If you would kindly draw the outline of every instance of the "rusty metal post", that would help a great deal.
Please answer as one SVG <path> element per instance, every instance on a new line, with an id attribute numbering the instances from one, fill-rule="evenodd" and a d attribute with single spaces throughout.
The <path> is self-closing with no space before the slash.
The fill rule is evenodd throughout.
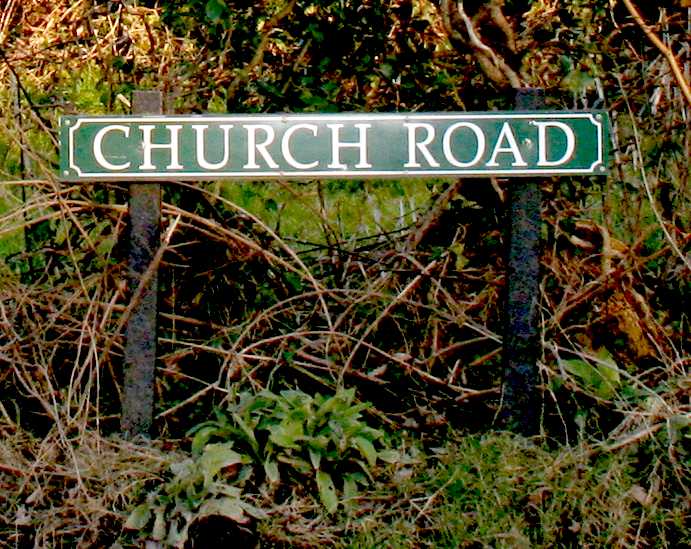
<path id="1" fill-rule="evenodd" d="M 147 435 L 152 425 L 154 397 L 154 374 L 157 351 L 157 326 L 158 278 L 155 270 L 147 278 L 147 282 L 132 311 L 125 330 L 126 340 L 124 353 L 125 375 L 122 408 L 121 430 L 126 436 Z M 151 264 L 160 245 L 161 203 L 161 186 L 157 183 L 130 183 L 129 188 L 129 235 L 128 278 L 129 291 L 131 300 Z M 134 91 L 132 99 L 132 114 L 162 114 L 163 108 L 161 91 Z"/>
<path id="2" fill-rule="evenodd" d="M 541 403 L 539 391 L 539 375 L 537 363 L 539 357 L 540 343 L 538 327 L 538 319 L 541 206 L 540 180 L 535 179 L 513 181 L 508 187 L 508 256 L 506 278 L 506 296 L 503 343 L 504 379 L 503 409 L 501 415 L 503 426 L 527 436 L 535 434 L 539 431 L 539 419 Z M 517 110 L 536 110 L 544 108 L 544 93 L 542 89 L 525 88 L 517 91 L 515 106 Z"/>

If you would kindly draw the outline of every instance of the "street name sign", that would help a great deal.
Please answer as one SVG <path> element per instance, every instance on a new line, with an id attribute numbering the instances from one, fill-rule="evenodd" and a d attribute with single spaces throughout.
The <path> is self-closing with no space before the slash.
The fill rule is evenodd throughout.
<path id="1" fill-rule="evenodd" d="M 598 111 L 508 112 L 325 114 L 142 116 L 66 116 L 61 119 L 60 138 L 60 178 L 67 181 L 140 181 L 242 179 L 322 179 L 457 176 L 599 175 L 607 172 L 608 142 L 608 121 L 606 113 Z"/>

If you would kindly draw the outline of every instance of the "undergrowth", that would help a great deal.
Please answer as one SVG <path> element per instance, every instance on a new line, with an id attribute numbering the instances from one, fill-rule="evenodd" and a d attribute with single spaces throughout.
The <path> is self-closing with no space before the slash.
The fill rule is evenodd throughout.
<path id="1" fill-rule="evenodd" d="M 174 92 L 174 105 L 184 112 L 278 109 L 443 110 L 505 107 L 507 96 L 466 69 L 473 60 L 456 46 L 436 3 L 418 0 L 407 16 L 404 3 L 284 3 L 296 11 L 279 26 L 282 2 L 265 2 L 224 19 L 229 3 L 190 1 L 182 12 L 141 3 L 10 1 L 0 13 L 0 256 L 0 547 L 68 547 L 213 546 L 231 542 L 249 547 L 670 547 L 689 545 L 691 382 L 689 374 L 690 114 L 664 59 L 614 5 L 577 2 L 562 8 L 536 1 L 517 28 L 517 44 L 533 44 L 522 58 L 522 73 L 545 87 L 552 107 L 605 105 L 612 117 L 613 169 L 607 178 L 544 180 L 542 275 L 540 291 L 540 433 L 532 440 L 502 432 L 502 316 L 507 183 L 485 180 L 366 183 L 165 184 L 163 200 L 163 246 L 159 264 L 160 303 L 154 439 L 125 440 L 120 434 L 124 326 L 133 306 L 126 280 L 127 188 L 123 185 L 67 185 L 54 179 L 59 114 L 75 112 L 127 112 L 131 89 L 155 87 Z M 373 20 L 385 30 L 384 51 L 360 56 L 357 66 L 337 67 L 322 42 L 336 39 L 360 52 L 376 47 Z M 688 54 L 687 15 L 670 7 L 656 26 L 670 48 Z M 368 32 L 344 31 L 347 20 Z"/>

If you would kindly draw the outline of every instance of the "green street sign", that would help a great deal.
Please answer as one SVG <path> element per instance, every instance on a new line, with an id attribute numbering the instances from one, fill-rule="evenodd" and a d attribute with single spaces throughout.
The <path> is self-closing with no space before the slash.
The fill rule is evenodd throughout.
<path id="1" fill-rule="evenodd" d="M 61 119 L 60 142 L 60 178 L 67 181 L 99 181 L 112 180 L 139 181 L 241 179 L 322 179 L 450 176 L 600 175 L 607 172 L 608 144 L 608 119 L 606 113 L 597 111 L 553 111 L 456 113 L 288 114 L 250 115 L 136 116 L 66 116 Z"/>

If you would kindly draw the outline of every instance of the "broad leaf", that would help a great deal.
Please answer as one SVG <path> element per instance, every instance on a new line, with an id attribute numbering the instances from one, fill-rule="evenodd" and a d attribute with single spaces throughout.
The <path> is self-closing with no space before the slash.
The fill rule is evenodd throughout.
<path id="1" fill-rule="evenodd" d="M 192 440 L 191 447 L 193 454 L 198 455 L 203 451 L 204 447 L 209 441 L 214 434 L 218 432 L 218 427 L 214 425 L 208 425 L 198 429 L 194 436 Z"/>
<path id="2" fill-rule="evenodd" d="M 199 462 L 205 480 L 205 484 L 209 484 L 212 479 L 217 476 L 220 471 L 225 468 L 233 465 L 237 465 L 243 463 L 243 456 L 231 448 L 233 443 L 219 443 L 217 444 L 210 444 L 205 447 Z"/>
<path id="3" fill-rule="evenodd" d="M 221 0 L 209 0 L 206 5 L 206 16 L 214 23 L 219 21 L 226 7 L 225 1 Z"/>
<path id="4" fill-rule="evenodd" d="M 335 512 L 338 506 L 338 500 L 335 486 L 331 477 L 329 474 L 323 471 L 318 471 L 316 477 L 317 485 L 320 499 L 326 510 L 329 514 Z"/>
<path id="5" fill-rule="evenodd" d="M 320 467 L 322 457 L 322 453 L 318 451 L 316 451 L 311 448 L 310 447 L 309 452 L 310 460 L 315 470 L 318 470 Z"/>
<path id="6" fill-rule="evenodd" d="M 371 441 L 363 437 L 356 437 L 354 440 L 355 445 L 356 445 L 360 452 L 366 459 L 370 467 L 375 467 L 378 454 L 374 446 Z"/>
<path id="7" fill-rule="evenodd" d="M 344 503 L 351 505 L 354 499 L 358 497 L 359 493 L 357 485 L 358 483 L 357 479 L 354 475 L 350 474 L 345 476 L 344 480 L 343 489 L 343 495 Z"/>
<path id="8" fill-rule="evenodd" d="M 155 516 L 154 525 L 152 531 L 152 538 L 155 540 L 160 541 L 166 538 L 167 526 L 166 518 L 165 513 L 165 509 L 161 508 L 157 508 L 155 512 Z M 168 534 L 170 535 L 174 530 L 176 533 L 177 529 L 175 522 L 171 526 L 171 533 Z"/>
<path id="9" fill-rule="evenodd" d="M 239 414 L 233 412 L 232 416 L 236 424 L 244 434 L 247 440 L 255 453 L 259 453 L 259 445 L 256 439 L 255 434 L 253 430 L 244 420 Z"/>
<path id="10" fill-rule="evenodd" d="M 600 353 L 599 361 L 594 365 L 581 359 L 576 359 L 562 360 L 561 363 L 566 371 L 577 378 L 581 383 L 584 389 L 592 391 L 597 396 L 603 399 L 611 399 L 615 394 L 617 389 L 621 383 L 619 369 L 609 353 L 605 351 Z"/>
<path id="11" fill-rule="evenodd" d="M 268 479 L 271 483 L 278 483 L 280 480 L 280 474 L 277 462 L 272 460 L 267 460 L 264 464 L 264 468 L 266 475 Z"/>
<path id="12" fill-rule="evenodd" d="M 295 420 L 287 419 L 278 424 L 270 427 L 270 440 L 275 444 L 284 448 L 299 449 L 298 442 L 304 438 L 303 424 Z"/>

